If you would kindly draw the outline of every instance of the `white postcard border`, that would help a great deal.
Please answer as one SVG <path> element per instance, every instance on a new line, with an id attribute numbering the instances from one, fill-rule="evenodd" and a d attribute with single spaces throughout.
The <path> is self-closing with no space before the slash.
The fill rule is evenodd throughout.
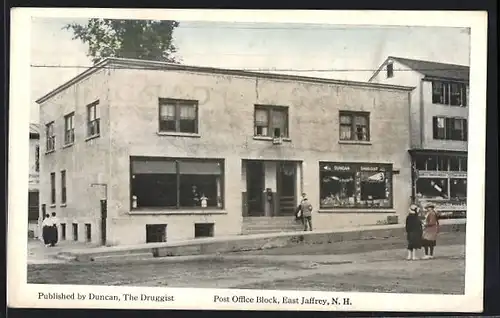
<path id="1" fill-rule="evenodd" d="M 106 9 L 95 8 L 89 9 L 17 8 L 12 11 L 11 44 L 9 166 L 9 205 L 7 275 L 8 306 L 13 307 L 52 308 L 97 308 L 176 309 L 314 310 L 383 311 L 423 311 L 478 312 L 483 308 L 484 219 L 484 203 L 486 96 L 487 12 L 445 11 L 376 11 L 295 11 L 215 10 Z M 47 285 L 27 284 L 27 217 L 26 208 L 28 200 L 28 131 L 30 96 L 30 51 L 31 20 L 35 17 L 57 18 L 70 17 L 95 17 L 149 19 L 166 19 L 206 21 L 333 24 L 355 25 L 471 27 L 470 102 L 475 108 L 469 115 L 470 136 L 468 146 L 468 209 L 466 239 L 465 295 L 432 295 L 368 293 L 252 290 L 177 288 L 152 288 L 69 285 Z M 214 295 L 225 296 L 244 296 L 254 299 L 258 296 L 272 296 L 332 298 L 349 298 L 352 305 L 346 306 L 296 305 L 290 306 L 241 303 L 214 303 Z M 38 297 L 39 292 L 47 293 L 86 294 L 91 293 L 120 296 L 124 293 L 139 295 L 143 293 L 150 296 L 173 295 L 176 301 L 159 302 L 129 301 L 79 301 L 43 300 Z"/>

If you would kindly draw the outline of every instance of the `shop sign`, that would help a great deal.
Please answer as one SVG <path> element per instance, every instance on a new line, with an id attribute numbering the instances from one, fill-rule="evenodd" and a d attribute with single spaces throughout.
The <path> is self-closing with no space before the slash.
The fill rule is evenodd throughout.
<path id="1" fill-rule="evenodd" d="M 39 174 L 35 174 L 31 173 L 29 175 L 29 184 L 39 184 Z"/>
<path id="2" fill-rule="evenodd" d="M 421 170 L 419 171 L 418 172 L 418 177 L 440 178 L 467 178 L 467 173 L 465 172 L 442 171 L 425 171 Z"/>
<path id="3" fill-rule="evenodd" d="M 333 168 L 334 171 L 351 171 L 351 167 L 348 165 L 334 165 Z"/>
<path id="4" fill-rule="evenodd" d="M 381 170 L 380 167 L 374 166 L 360 166 L 360 171 L 365 172 L 377 172 Z"/>

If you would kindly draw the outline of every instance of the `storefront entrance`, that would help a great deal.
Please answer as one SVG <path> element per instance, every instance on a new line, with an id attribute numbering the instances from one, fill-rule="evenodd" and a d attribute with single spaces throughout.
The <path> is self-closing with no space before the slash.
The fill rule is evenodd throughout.
<path id="1" fill-rule="evenodd" d="M 248 216 L 265 216 L 264 195 L 265 178 L 264 161 L 246 161 L 246 183 L 247 193 L 246 191 L 247 199 L 247 212 Z"/>
<path id="2" fill-rule="evenodd" d="M 287 216 L 294 215 L 296 207 L 296 201 L 297 195 L 296 190 L 296 169 L 296 163 L 292 162 L 281 162 L 277 164 L 277 190 L 278 208 L 277 212 L 278 216 Z"/>
<path id="3" fill-rule="evenodd" d="M 242 178 L 244 190 L 242 192 L 243 216 L 248 217 L 269 217 L 290 216 L 294 215 L 297 202 L 297 198 L 300 191 L 298 187 L 300 179 L 297 172 L 300 165 L 298 162 L 284 161 L 242 160 Z"/>

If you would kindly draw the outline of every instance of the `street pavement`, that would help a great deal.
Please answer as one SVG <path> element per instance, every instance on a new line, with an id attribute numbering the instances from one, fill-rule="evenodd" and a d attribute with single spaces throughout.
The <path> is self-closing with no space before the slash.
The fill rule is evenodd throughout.
<path id="1" fill-rule="evenodd" d="M 435 259 L 411 261 L 405 260 L 404 238 L 393 238 L 385 240 L 368 240 L 336 243 L 332 244 L 300 244 L 296 246 L 258 251 L 184 258 L 147 258 L 130 261 L 79 263 L 32 264 L 28 266 L 28 282 L 33 283 L 103 285 L 114 286 L 182 287 L 307 290 L 330 291 L 336 290 L 347 291 L 397 292 L 456 294 L 462 294 L 464 290 L 465 248 L 464 243 L 465 233 L 442 233 L 438 245 Z"/>

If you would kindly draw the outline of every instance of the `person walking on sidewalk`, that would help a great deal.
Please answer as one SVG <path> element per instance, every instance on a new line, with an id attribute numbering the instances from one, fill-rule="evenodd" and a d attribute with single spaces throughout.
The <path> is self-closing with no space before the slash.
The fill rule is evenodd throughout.
<path id="1" fill-rule="evenodd" d="M 301 213 L 304 225 L 304 231 L 312 231 L 312 212 L 313 208 L 312 206 L 309 202 L 307 197 L 305 193 L 303 193 L 303 197 L 302 201 L 300 205 L 300 209 L 299 213 Z"/>
<path id="2" fill-rule="evenodd" d="M 406 218 L 405 231 L 406 229 L 407 239 L 408 244 L 407 247 L 408 254 L 407 256 L 407 260 L 417 260 L 416 251 L 421 249 L 422 245 L 422 237 L 423 233 L 422 226 L 418 213 L 418 207 L 413 203 L 410 207 L 408 216 Z"/>
<path id="3" fill-rule="evenodd" d="M 52 247 L 56 245 L 58 241 L 58 226 L 59 222 L 56 216 L 56 212 L 52 212 L 52 215 L 50 219 L 51 235 L 50 246 Z"/>
<path id="4" fill-rule="evenodd" d="M 51 237 L 51 224 L 50 215 L 46 213 L 42 222 L 42 236 L 45 246 L 49 246 Z"/>
<path id="5" fill-rule="evenodd" d="M 434 258 L 434 250 L 436 245 L 437 237 L 439 230 L 439 222 L 437 213 L 434 209 L 434 205 L 429 204 L 425 206 L 426 213 L 424 223 L 423 237 L 423 241 L 422 241 L 424 249 L 425 254 L 424 259 L 430 259 Z"/>

